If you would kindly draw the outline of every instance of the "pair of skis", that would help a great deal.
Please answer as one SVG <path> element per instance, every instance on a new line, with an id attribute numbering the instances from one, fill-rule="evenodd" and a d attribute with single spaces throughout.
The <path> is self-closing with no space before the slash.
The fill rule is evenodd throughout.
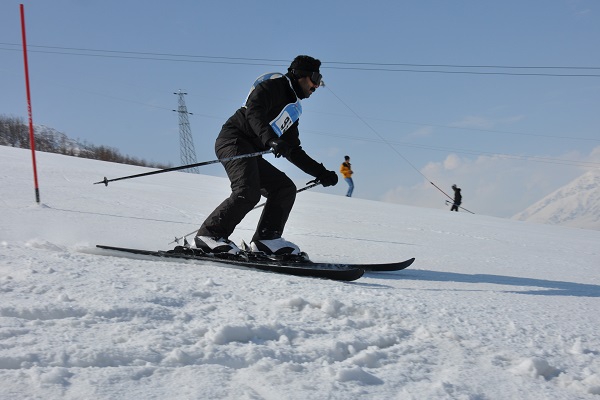
<path id="1" fill-rule="evenodd" d="M 136 254 L 156 258 L 212 262 L 234 266 L 290 275 L 322 278 L 341 281 L 353 281 L 360 278 L 365 272 L 380 271 L 398 271 L 407 268 L 414 262 L 414 258 L 396 262 L 386 263 L 332 263 L 312 262 L 303 256 L 291 255 L 269 255 L 244 251 L 237 255 L 225 253 L 206 253 L 201 250 L 187 247 L 179 246 L 167 251 L 157 251 L 98 245 L 97 247 L 117 254 L 122 253 Z"/>

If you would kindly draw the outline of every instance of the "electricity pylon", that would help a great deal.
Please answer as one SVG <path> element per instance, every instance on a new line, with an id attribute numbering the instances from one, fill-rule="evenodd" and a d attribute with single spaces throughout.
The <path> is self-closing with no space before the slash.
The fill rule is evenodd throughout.
<path id="1" fill-rule="evenodd" d="M 188 114 L 192 115 L 194 114 L 188 112 L 185 104 L 184 97 L 187 93 L 180 91 L 173 94 L 178 95 L 178 109 L 173 111 L 178 112 L 179 118 L 180 155 L 182 165 L 194 164 L 197 163 L 196 154 L 189 121 Z M 190 173 L 199 173 L 198 167 L 194 167 L 182 171 Z"/>

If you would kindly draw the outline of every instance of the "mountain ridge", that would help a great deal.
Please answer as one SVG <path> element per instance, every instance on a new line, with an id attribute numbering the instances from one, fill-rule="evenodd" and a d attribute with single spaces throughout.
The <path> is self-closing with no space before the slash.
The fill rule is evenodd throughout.
<path id="1" fill-rule="evenodd" d="M 600 230 L 600 170 L 589 170 L 574 180 L 551 193 L 511 218 L 515 220 L 565 226 L 586 229 Z"/>

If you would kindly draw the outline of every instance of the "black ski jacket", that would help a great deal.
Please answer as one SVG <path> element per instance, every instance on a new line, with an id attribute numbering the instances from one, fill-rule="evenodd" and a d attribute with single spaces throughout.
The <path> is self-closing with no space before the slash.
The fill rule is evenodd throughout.
<path id="1" fill-rule="evenodd" d="M 462 202 L 462 198 L 461 189 L 459 188 L 455 188 L 457 189 L 454 189 L 455 194 L 454 197 L 454 204 L 456 205 L 460 205 Z"/>
<path id="2" fill-rule="evenodd" d="M 296 80 L 289 73 L 285 76 L 267 80 L 259 84 L 250 94 L 245 105 L 236 111 L 224 124 L 216 142 L 216 149 L 226 146 L 233 145 L 240 139 L 252 145 L 256 151 L 264 151 L 270 148 L 268 141 L 279 138 L 270 125 L 271 121 L 278 116 L 286 105 L 296 102 L 298 97 L 296 93 L 303 93 Z M 294 148 L 287 159 L 303 171 L 311 176 L 318 177 L 327 170 L 324 166 L 308 156 L 301 146 L 298 129 L 299 121 L 297 121 L 284 132 L 281 138 Z"/>

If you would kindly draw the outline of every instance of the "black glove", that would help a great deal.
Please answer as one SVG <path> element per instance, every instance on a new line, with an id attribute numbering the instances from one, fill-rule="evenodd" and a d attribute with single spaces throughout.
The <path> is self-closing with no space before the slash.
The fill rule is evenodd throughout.
<path id="1" fill-rule="evenodd" d="M 271 140 L 267 143 L 272 149 L 274 153 L 276 158 L 278 158 L 282 156 L 286 158 L 291 154 L 292 148 L 288 143 L 281 139 L 277 138 L 278 139 L 273 139 Z"/>
<path id="2" fill-rule="evenodd" d="M 337 173 L 333 171 L 326 170 L 318 176 L 317 179 L 324 187 L 333 186 L 335 186 L 338 182 L 338 178 Z"/>

